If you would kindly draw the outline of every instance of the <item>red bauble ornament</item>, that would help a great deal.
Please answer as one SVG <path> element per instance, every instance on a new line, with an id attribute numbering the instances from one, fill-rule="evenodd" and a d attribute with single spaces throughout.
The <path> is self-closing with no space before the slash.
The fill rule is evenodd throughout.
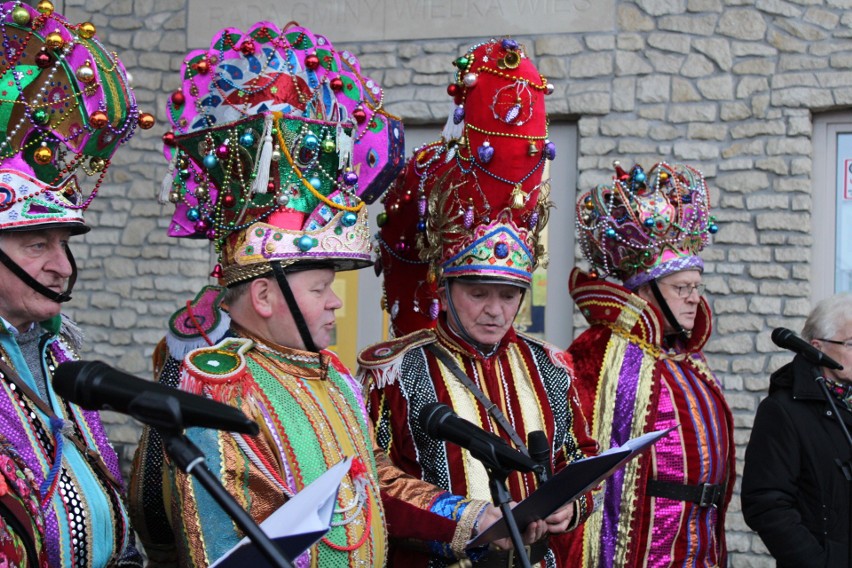
<path id="1" fill-rule="evenodd" d="M 51 66 L 52 62 L 52 57 L 44 49 L 37 54 L 36 53 L 35 60 L 36 64 L 40 69 L 44 69 Z"/>
<path id="2" fill-rule="evenodd" d="M 176 143 L 175 142 L 175 136 L 173 132 L 166 132 L 162 137 L 163 143 L 167 146 L 174 147 Z"/>
<path id="3" fill-rule="evenodd" d="M 315 54 L 310 54 L 305 57 L 305 66 L 310 70 L 315 70 L 319 67 L 320 63 L 319 57 Z"/>
<path id="4" fill-rule="evenodd" d="M 174 105 L 179 107 L 184 105 L 185 101 L 185 97 L 182 91 L 178 90 L 173 93 L 171 97 L 171 100 Z"/>
<path id="5" fill-rule="evenodd" d="M 222 204 L 227 208 L 233 207 L 236 201 L 235 197 L 230 194 L 226 194 L 222 199 Z"/>
<path id="6" fill-rule="evenodd" d="M 451 96 L 455 97 L 460 91 L 460 89 L 458 85 L 454 83 L 450 84 L 447 88 L 447 93 Z"/>
<path id="7" fill-rule="evenodd" d="M 246 40 L 240 45 L 240 50 L 243 55 L 247 57 L 253 55 L 255 52 L 255 43 L 251 40 Z"/>
<path id="8" fill-rule="evenodd" d="M 90 123 L 94 129 L 101 129 L 105 127 L 108 123 L 108 117 L 105 112 L 101 111 L 95 111 L 90 117 Z"/>
<path id="9" fill-rule="evenodd" d="M 198 73 L 202 75 L 206 75 L 210 70 L 210 66 L 209 62 L 205 59 L 203 59 L 196 64 L 195 67 Z"/>
<path id="10" fill-rule="evenodd" d="M 333 91 L 338 92 L 342 90 L 344 86 L 343 80 L 339 77 L 336 77 L 330 81 L 330 86 Z"/>
<path id="11" fill-rule="evenodd" d="M 140 113 L 138 120 L 139 127 L 144 130 L 150 129 L 155 125 L 156 121 L 155 117 L 149 113 Z"/>
<path id="12" fill-rule="evenodd" d="M 366 119 L 366 112 L 360 107 L 355 109 L 352 113 L 353 118 L 355 119 L 357 123 L 362 124 Z"/>

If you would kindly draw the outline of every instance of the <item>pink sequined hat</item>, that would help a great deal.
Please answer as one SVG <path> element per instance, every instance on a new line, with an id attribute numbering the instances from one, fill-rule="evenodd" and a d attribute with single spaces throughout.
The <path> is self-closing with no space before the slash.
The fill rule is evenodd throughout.
<path id="1" fill-rule="evenodd" d="M 0 36 L 3 46 L 0 52 L 0 215 L 0 230 L 26 230 L 61 225 L 70 227 L 74 234 L 89 231 L 83 220 L 83 212 L 97 194 L 116 148 L 132 137 L 136 127 L 149 128 L 155 123 L 152 115 L 139 113 L 126 71 L 116 55 L 105 48 L 97 39 L 95 26 L 88 22 L 72 24 L 56 11 L 48 0 L 40 0 L 37 9 L 20 2 L 7 2 L 0 5 Z"/>
<path id="2" fill-rule="evenodd" d="M 220 259 L 212 275 L 229 285 L 268 273 L 273 261 L 288 265 L 306 262 L 327 262 L 340 271 L 370 264 L 370 237 L 364 204 L 378 198 L 403 167 L 404 142 L 401 120 L 384 111 L 382 87 L 361 73 L 357 58 L 347 51 L 337 52 L 327 38 L 292 23 L 281 29 L 269 22 L 258 22 L 245 32 L 228 27 L 215 34 L 208 49 L 191 52 L 183 61 L 181 88 L 170 96 L 168 111 L 174 131 L 164 135 L 165 153 L 171 164 L 160 197 L 176 204 L 168 234 L 175 237 L 206 238 L 215 243 Z"/>

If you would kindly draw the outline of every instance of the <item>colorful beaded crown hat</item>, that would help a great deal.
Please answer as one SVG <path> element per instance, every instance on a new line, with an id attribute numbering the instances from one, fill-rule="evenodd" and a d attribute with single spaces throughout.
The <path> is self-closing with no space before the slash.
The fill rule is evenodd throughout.
<path id="1" fill-rule="evenodd" d="M 171 167 L 163 185 L 164 194 L 176 207 L 169 230 L 171 236 L 213 240 L 221 260 L 212 274 L 228 285 L 270 272 L 272 261 L 288 265 L 307 262 L 328 263 L 340 271 L 370 264 L 370 239 L 364 204 L 378 198 L 403 166 L 404 143 L 401 121 L 382 109 L 383 92 L 375 81 L 361 75 L 358 61 L 350 52 L 336 52 L 328 39 L 292 23 L 282 30 L 268 22 L 259 22 L 245 32 L 228 27 L 215 34 L 209 49 L 190 52 L 182 67 L 183 86 L 171 96 L 167 110 L 174 130 L 164 136 L 165 152 Z"/>
<path id="2" fill-rule="evenodd" d="M 447 88 L 456 105 L 445 129 L 443 152 L 432 150 L 429 160 L 438 165 L 425 185 L 431 185 L 425 222 L 425 243 L 421 256 L 432 263 L 436 279 L 454 277 L 474 277 L 499 280 L 524 286 L 530 285 L 533 272 L 544 255 L 544 245 L 539 242 L 539 235 L 547 220 L 550 188 L 546 173 L 548 161 L 555 158 L 556 147 L 547 137 L 548 129 L 544 98 L 553 88 L 527 57 L 522 46 L 511 38 L 476 45 L 454 62 L 457 69 L 455 81 Z"/>
<path id="3" fill-rule="evenodd" d="M 99 190 L 113 154 L 119 145 L 132 137 L 136 127 L 149 128 L 155 123 L 152 115 L 139 113 L 125 70 L 115 53 L 110 52 L 95 38 L 96 28 L 90 23 L 72 24 L 55 11 L 51 2 L 41 0 L 36 9 L 17 1 L 0 4 L 0 30 L 3 46 L 0 52 L 0 210 L 0 230 L 23 230 L 62 225 L 69 226 L 75 234 L 88 231 L 81 216 Z"/>
<path id="4" fill-rule="evenodd" d="M 627 173 L 616 161 L 612 184 L 601 185 L 580 197 L 577 206 L 577 226 L 581 248 L 594 273 L 602 277 L 611 275 L 621 280 L 628 289 L 634 290 L 654 279 L 683 270 L 692 269 L 703 270 L 703 261 L 697 254 L 708 244 L 709 236 L 718 230 L 714 217 L 710 215 L 710 199 L 703 175 L 689 165 L 658 163 L 647 173 L 637 164 Z"/>

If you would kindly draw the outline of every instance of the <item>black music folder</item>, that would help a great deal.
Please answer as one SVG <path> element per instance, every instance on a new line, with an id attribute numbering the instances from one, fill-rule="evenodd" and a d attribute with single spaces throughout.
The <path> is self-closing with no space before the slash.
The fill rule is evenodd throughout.
<path id="1" fill-rule="evenodd" d="M 511 510 L 521 533 L 527 525 L 536 520 L 544 519 L 559 509 L 575 500 L 607 478 L 630 460 L 636 457 L 679 425 L 668 429 L 648 433 L 628 441 L 620 447 L 612 448 L 596 456 L 581 459 L 569 464 Z M 505 521 L 501 519 L 484 530 L 468 543 L 469 548 L 483 545 L 498 539 L 509 537 L 509 532 Z"/>

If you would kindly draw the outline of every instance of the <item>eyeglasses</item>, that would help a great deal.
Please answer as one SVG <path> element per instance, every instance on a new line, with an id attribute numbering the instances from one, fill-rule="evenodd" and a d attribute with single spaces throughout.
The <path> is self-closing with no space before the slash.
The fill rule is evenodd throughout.
<path id="1" fill-rule="evenodd" d="M 674 289 L 678 298 L 684 299 L 690 297 L 695 290 L 699 296 L 703 295 L 706 288 L 706 285 L 702 283 L 696 284 L 676 285 L 665 283 L 669 286 Z"/>
<path id="2" fill-rule="evenodd" d="M 843 346 L 846 349 L 852 349 L 852 339 L 844 341 L 830 340 L 831 339 L 814 338 L 820 341 L 824 342 Z"/>

